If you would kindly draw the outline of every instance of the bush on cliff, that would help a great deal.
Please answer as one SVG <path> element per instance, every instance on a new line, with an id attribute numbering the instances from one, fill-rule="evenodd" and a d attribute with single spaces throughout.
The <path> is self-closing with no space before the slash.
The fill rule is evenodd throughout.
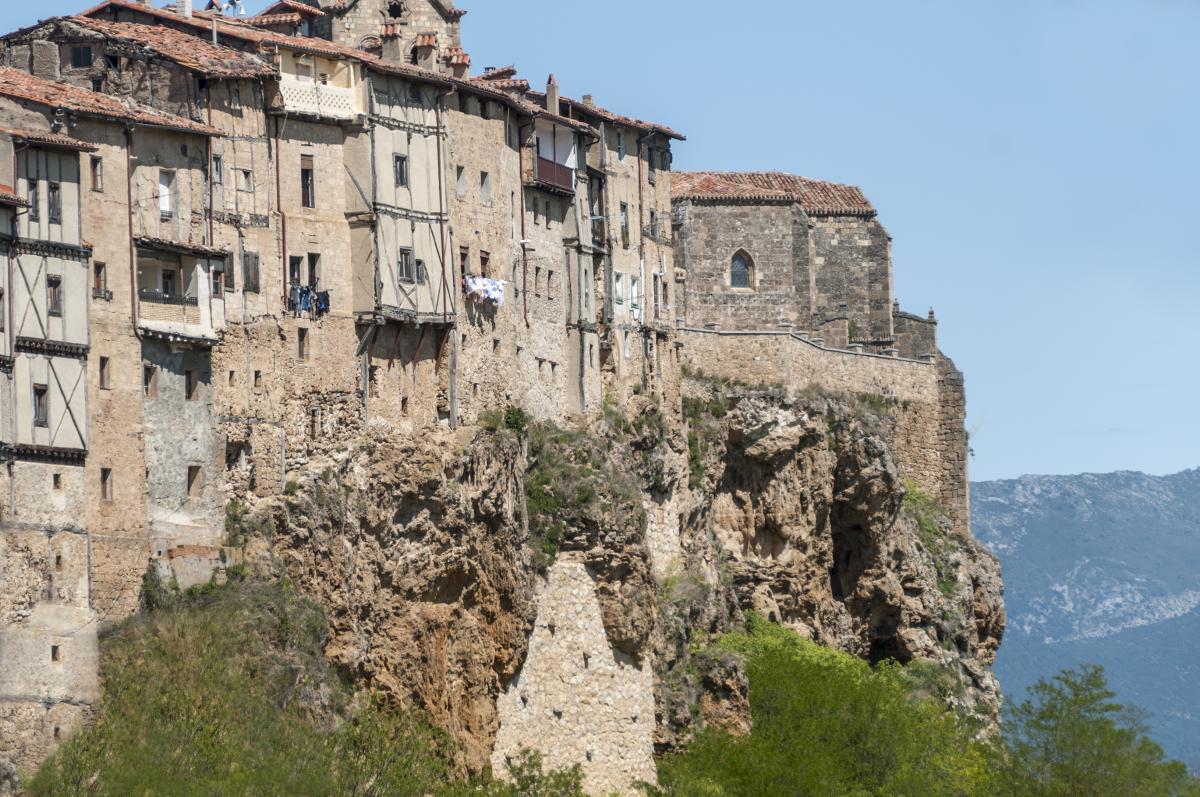
<path id="1" fill-rule="evenodd" d="M 701 733 L 685 753 L 662 759 L 659 769 L 662 795 L 759 795 L 763 797 L 813 795 L 957 797 L 982 793 L 987 778 L 986 753 L 945 709 L 931 700 L 914 700 L 898 665 L 888 663 L 874 668 L 857 658 L 808 642 L 791 631 L 752 616 L 748 632 L 722 637 L 717 648 L 744 656 L 749 682 L 754 727 L 751 735 L 737 739 L 712 728 Z"/>
<path id="2" fill-rule="evenodd" d="M 72 797 L 90 795 L 119 797 L 306 796 L 410 797 L 465 795 L 515 797 L 514 786 L 492 780 L 462 783 L 448 763 L 454 754 L 448 738 L 415 713 L 400 713 L 371 698 L 354 707 L 347 691 L 325 664 L 326 623 L 319 608 L 298 596 L 288 583 L 246 582 L 188 592 L 120 626 L 102 640 L 103 701 L 93 724 L 66 743 L 27 784 L 29 797 Z M 530 794 L 546 797 L 582 797 L 578 771 L 544 773 L 537 757 L 527 757 L 516 771 Z"/>

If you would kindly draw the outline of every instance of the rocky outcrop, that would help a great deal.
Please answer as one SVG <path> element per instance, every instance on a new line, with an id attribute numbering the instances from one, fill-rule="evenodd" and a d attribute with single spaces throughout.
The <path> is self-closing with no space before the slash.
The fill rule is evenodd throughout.
<path id="1" fill-rule="evenodd" d="M 874 662 L 892 658 L 904 664 L 918 658 L 950 669 L 959 688 L 951 698 L 961 707 L 991 722 L 998 717 L 1000 687 L 989 670 L 1005 626 L 998 562 L 969 536 L 957 534 L 938 506 L 906 485 L 885 441 L 886 421 L 854 399 L 813 396 L 797 398 L 693 384 L 695 449 L 704 474 L 697 485 L 700 499 L 689 524 L 717 541 L 740 605 L 787 625 L 816 642 L 841 649 Z"/>
<path id="2" fill-rule="evenodd" d="M 550 766 L 581 764 L 588 786 L 599 792 L 622 791 L 653 777 L 652 754 L 682 747 L 697 729 L 711 723 L 733 733 L 751 733 L 748 687 L 740 659 L 707 651 L 705 639 L 740 626 L 744 611 L 756 611 L 816 641 L 871 660 L 925 661 L 950 674 L 950 687 L 937 694 L 986 720 L 994 719 L 1000 695 L 989 668 L 1005 624 L 997 564 L 973 540 L 954 534 L 933 503 L 908 491 L 889 451 L 885 423 L 859 402 L 819 396 L 789 397 L 696 382 L 682 424 L 646 399 L 628 417 L 611 411 L 586 428 L 472 429 L 399 437 L 381 426 L 326 462 L 311 462 L 280 497 L 268 499 L 239 522 L 252 532 L 248 560 L 264 571 L 289 577 L 323 605 L 331 626 L 328 656 L 345 674 L 405 705 L 421 707 L 459 742 L 464 768 L 502 770 L 523 745 L 541 750 Z"/>

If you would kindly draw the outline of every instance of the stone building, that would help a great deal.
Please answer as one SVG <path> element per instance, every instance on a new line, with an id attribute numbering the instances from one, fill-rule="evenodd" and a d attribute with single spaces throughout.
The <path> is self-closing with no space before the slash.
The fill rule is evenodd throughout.
<path id="1" fill-rule="evenodd" d="M 757 381 L 803 388 L 813 385 L 854 394 L 872 393 L 895 403 L 893 445 L 907 478 L 941 503 L 959 529 L 969 529 L 964 387 L 961 372 L 938 350 L 933 312 L 924 317 L 902 312 L 893 295 L 891 239 L 865 195 L 856 187 L 773 172 L 693 172 L 673 175 L 673 223 L 684 288 L 676 313 L 686 363 L 697 371 L 738 380 L 751 373 Z"/>
<path id="2" fill-rule="evenodd" d="M 902 405 L 894 432 L 911 477 L 956 508 L 966 503 L 961 376 L 937 350 L 934 321 L 893 308 L 889 237 L 857 189 L 782 175 L 672 174 L 677 131 L 562 95 L 553 75 L 538 92 L 510 66 L 471 75 L 459 28 L 465 12 L 447 0 L 279 0 L 251 18 L 232 18 L 182 2 L 161 9 L 141 0 L 106 0 L 78 15 L 47 20 L 0 38 L 0 239 L 13 266 L 0 275 L 0 566 L 6 577 L 0 593 L 0 761 L 39 762 L 82 718 L 97 693 L 95 628 L 134 613 L 147 568 L 184 587 L 206 581 L 238 553 L 225 547 L 225 508 L 283 492 L 292 475 L 326 458 L 371 423 L 402 433 L 477 422 L 487 412 L 518 405 L 537 418 L 561 422 L 602 412 L 607 402 L 644 408 L 655 402 L 672 425 L 681 425 L 682 365 L 738 378 L 884 394 Z M 525 685 L 554 691 L 553 672 L 533 672 L 568 644 L 596 649 L 590 700 L 571 712 L 608 711 L 603 731 L 558 748 L 552 765 L 582 763 L 591 784 L 620 790 L 630 784 L 602 770 L 621 761 L 630 778 L 654 776 L 645 740 L 654 733 L 649 664 L 605 657 L 591 574 L 566 560 L 548 576 L 538 629 L 570 610 L 581 617 L 577 634 L 536 638 Z M 506 699 L 495 759 L 556 732 L 550 718 L 523 716 L 513 692 Z M 625 741 L 625 719 L 599 703 L 611 683 L 645 700 Z M 646 506 L 657 540 L 678 549 L 680 505 Z"/>

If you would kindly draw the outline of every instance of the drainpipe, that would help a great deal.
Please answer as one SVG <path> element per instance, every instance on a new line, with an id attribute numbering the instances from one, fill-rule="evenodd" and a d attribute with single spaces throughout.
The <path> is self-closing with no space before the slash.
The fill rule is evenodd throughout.
<path id="1" fill-rule="evenodd" d="M 125 126 L 126 145 L 128 229 L 130 250 L 131 310 L 131 322 L 135 338 L 141 339 L 138 321 L 137 253 L 134 232 L 134 218 L 133 185 L 134 177 L 132 153 L 133 147 L 133 128 L 130 124 Z"/>
<path id="2" fill-rule="evenodd" d="M 442 278 L 443 312 L 443 325 L 449 325 L 449 311 L 453 296 L 458 294 L 450 290 L 446 268 L 447 252 L 446 222 L 447 208 L 446 194 L 447 190 L 443 161 L 443 121 L 442 108 L 446 98 L 456 93 L 457 89 L 453 86 L 438 95 L 435 102 L 435 124 L 438 186 L 440 255 Z M 451 338 L 450 362 L 448 366 L 449 388 L 449 422 L 451 429 L 458 429 L 457 382 L 457 364 L 458 344 L 455 326 L 446 328 L 443 334 Z M 424 325 L 414 354 L 414 377 L 416 358 L 420 356 L 420 350 L 425 334 Z"/>

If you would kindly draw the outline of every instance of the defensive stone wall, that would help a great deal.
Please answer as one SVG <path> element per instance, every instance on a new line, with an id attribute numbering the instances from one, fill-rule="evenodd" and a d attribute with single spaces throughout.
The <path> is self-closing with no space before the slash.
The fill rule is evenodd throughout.
<path id="1" fill-rule="evenodd" d="M 916 359 L 832 349 L 790 332 L 733 332 L 685 328 L 678 331 L 685 366 L 706 376 L 800 389 L 813 387 L 855 395 L 870 394 L 882 397 L 890 403 L 890 441 L 903 475 L 945 509 L 957 528 L 968 529 L 965 395 L 962 376 L 949 359 L 939 354 Z"/>

